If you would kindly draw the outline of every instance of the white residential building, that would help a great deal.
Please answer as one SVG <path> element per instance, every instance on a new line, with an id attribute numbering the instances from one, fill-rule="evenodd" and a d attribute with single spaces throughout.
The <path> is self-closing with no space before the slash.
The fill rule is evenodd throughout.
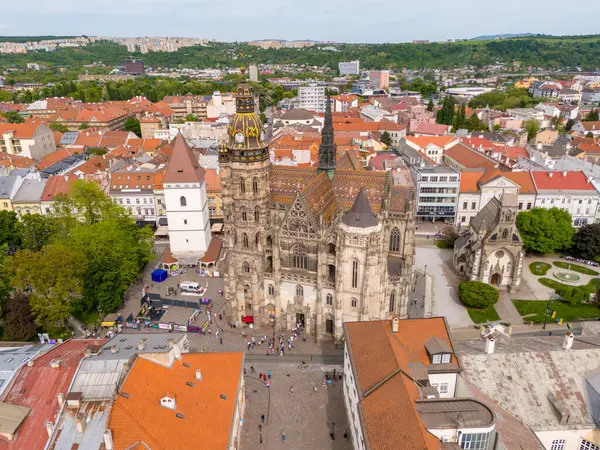
<path id="1" fill-rule="evenodd" d="M 326 103 L 325 90 L 325 86 L 319 86 L 315 84 L 313 84 L 306 86 L 300 86 L 298 89 L 298 93 L 299 107 L 310 111 L 325 112 Z"/>
<path id="2" fill-rule="evenodd" d="M 360 73 L 360 61 L 356 60 L 356 61 L 345 62 L 341 62 L 338 64 L 339 72 L 341 76 L 350 75 L 359 75 Z"/>
<path id="3" fill-rule="evenodd" d="M 42 159 L 46 156 L 56 151 L 56 146 L 52 132 L 50 128 L 43 124 L 24 124 L 0 124 L 0 152 L 19 155 L 38 161 Z"/>

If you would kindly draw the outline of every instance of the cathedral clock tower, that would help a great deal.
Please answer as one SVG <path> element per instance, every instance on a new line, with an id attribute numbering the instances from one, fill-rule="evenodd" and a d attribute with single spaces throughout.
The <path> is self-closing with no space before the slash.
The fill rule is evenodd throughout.
<path id="1" fill-rule="evenodd" d="M 226 302 L 228 306 L 227 316 L 231 322 L 250 321 L 249 317 L 259 325 L 267 321 L 269 313 L 266 308 L 264 289 L 264 271 L 272 272 L 272 260 L 267 254 L 271 246 L 269 199 L 269 178 L 270 166 L 268 146 L 260 117 L 255 111 L 255 101 L 250 85 L 243 83 L 238 86 L 236 93 L 236 113 L 231 121 L 228 131 L 228 140 L 221 143 L 219 154 L 221 172 L 225 241 L 227 249 L 226 268 L 224 275 Z"/>

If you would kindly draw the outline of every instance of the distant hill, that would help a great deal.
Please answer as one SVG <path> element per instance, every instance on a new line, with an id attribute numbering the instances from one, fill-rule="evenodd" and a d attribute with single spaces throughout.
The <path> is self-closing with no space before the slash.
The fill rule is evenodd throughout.
<path id="1" fill-rule="evenodd" d="M 505 34 L 487 35 L 479 36 L 468 39 L 468 40 L 472 41 L 481 40 L 485 40 L 506 39 L 511 38 L 524 37 L 539 36 L 538 34 L 532 33 L 520 33 L 518 34 Z"/>

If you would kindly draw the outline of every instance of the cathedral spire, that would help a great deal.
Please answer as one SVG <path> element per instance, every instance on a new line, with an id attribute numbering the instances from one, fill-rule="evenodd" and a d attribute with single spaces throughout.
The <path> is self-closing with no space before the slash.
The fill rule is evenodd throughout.
<path id="1" fill-rule="evenodd" d="M 322 130 L 322 140 L 319 149 L 319 158 L 318 171 L 320 172 L 325 171 L 330 179 L 333 179 L 335 173 L 336 163 L 336 147 L 334 143 L 334 133 L 332 120 L 331 103 L 331 99 L 328 94 L 326 102 L 326 109 L 323 129 Z"/>

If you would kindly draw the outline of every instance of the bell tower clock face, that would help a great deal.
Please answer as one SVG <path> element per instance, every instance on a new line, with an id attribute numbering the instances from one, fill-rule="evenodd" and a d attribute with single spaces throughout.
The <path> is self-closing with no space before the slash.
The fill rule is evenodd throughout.
<path id="1" fill-rule="evenodd" d="M 243 143 L 244 139 L 244 135 L 240 132 L 239 132 L 234 135 L 234 138 L 237 143 Z"/>

